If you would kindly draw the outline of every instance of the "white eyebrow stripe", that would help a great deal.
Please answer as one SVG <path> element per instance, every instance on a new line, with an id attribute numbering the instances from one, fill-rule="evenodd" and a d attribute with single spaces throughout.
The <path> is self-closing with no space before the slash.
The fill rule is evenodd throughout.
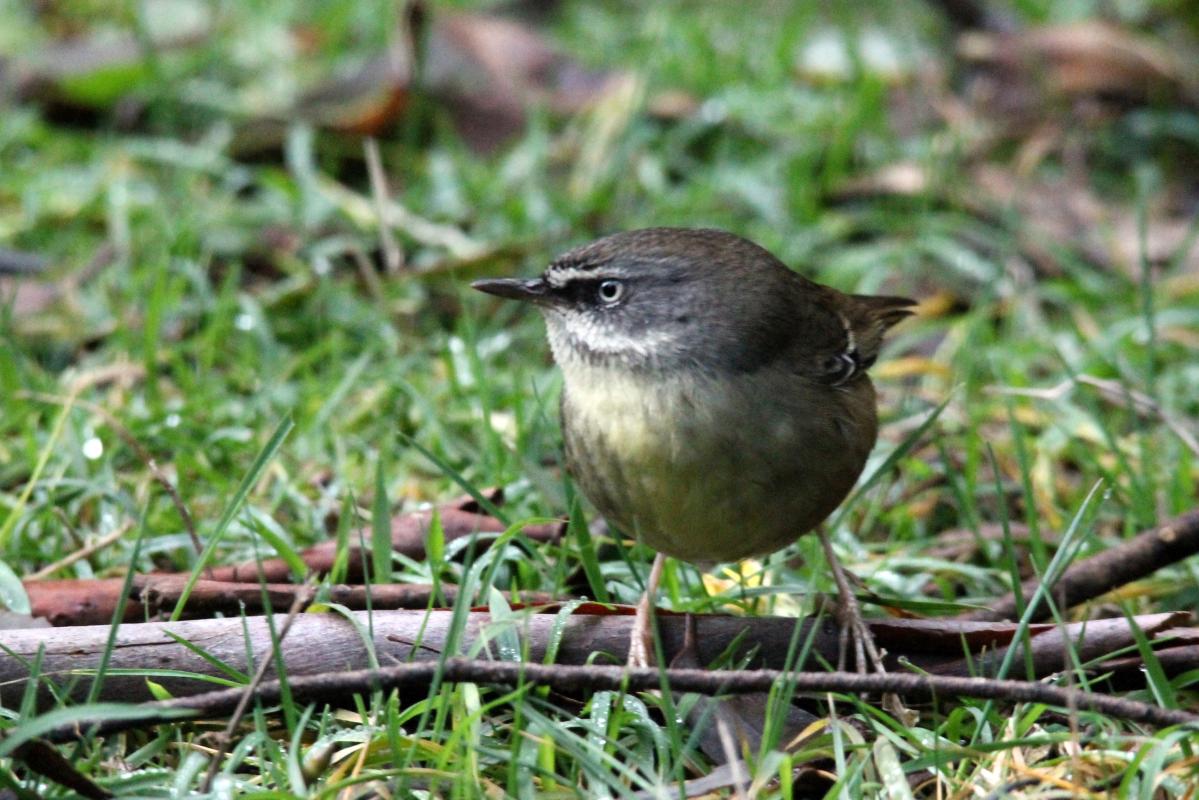
<path id="1" fill-rule="evenodd" d="M 563 266 L 561 267 L 551 267 L 545 274 L 545 280 L 552 286 L 556 288 L 561 288 L 575 279 L 594 277 L 594 271 L 575 267 Z"/>

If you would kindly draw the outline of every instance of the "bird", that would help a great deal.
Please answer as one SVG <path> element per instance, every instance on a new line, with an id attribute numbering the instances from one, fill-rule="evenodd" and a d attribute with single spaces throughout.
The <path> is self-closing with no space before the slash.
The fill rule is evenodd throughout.
<path id="1" fill-rule="evenodd" d="M 775 552 L 817 530 L 837 581 L 842 618 L 855 635 L 860 670 L 864 651 L 881 669 L 881 661 L 822 524 L 845 499 L 861 475 L 878 434 L 876 394 L 868 374 L 889 328 L 911 314 L 914 301 L 903 297 L 850 294 L 809 280 L 748 239 L 717 229 L 656 227 L 615 233 L 557 256 L 537 278 L 487 278 L 471 284 L 478 291 L 535 305 L 544 316 L 550 350 L 563 376 L 560 410 L 567 471 L 589 501 L 611 525 L 657 551 L 635 618 L 628 664 L 647 666 L 652 650 L 651 613 L 666 556 L 706 567 Z"/>

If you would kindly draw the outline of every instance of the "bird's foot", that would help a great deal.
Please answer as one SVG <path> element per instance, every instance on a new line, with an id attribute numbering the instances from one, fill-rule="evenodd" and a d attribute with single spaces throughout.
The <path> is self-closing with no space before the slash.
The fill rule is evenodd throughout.
<path id="1" fill-rule="evenodd" d="M 877 646 L 873 633 L 862 614 L 860 605 L 847 575 L 842 571 L 844 583 L 836 577 L 836 573 L 841 569 L 839 563 L 833 569 L 838 585 L 834 613 L 839 629 L 839 645 L 838 670 L 846 669 L 852 647 L 852 661 L 854 669 L 858 674 L 866 674 L 870 672 L 883 673 L 887 672 L 884 660 L 886 653 Z"/>
<path id="2" fill-rule="evenodd" d="M 861 608 L 847 574 L 834 551 L 826 530 L 822 527 L 819 532 L 823 548 L 838 590 L 836 614 L 840 630 L 838 670 L 844 670 L 849 646 L 852 642 L 855 668 L 859 675 L 872 671 L 882 674 L 887 672 L 884 662 L 885 651 L 878 649 L 872 632 L 862 616 Z M 882 697 L 884 708 L 906 724 L 913 724 L 917 715 L 905 706 L 896 694 L 887 693 Z"/>

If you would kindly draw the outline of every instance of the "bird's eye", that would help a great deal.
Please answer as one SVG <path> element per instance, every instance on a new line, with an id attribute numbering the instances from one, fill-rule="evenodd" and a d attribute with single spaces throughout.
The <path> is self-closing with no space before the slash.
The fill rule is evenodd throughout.
<path id="1" fill-rule="evenodd" d="M 597 291 L 598 297 L 604 304 L 611 304 L 615 303 L 621 299 L 624 293 L 624 284 L 617 280 L 604 280 L 599 285 Z"/>

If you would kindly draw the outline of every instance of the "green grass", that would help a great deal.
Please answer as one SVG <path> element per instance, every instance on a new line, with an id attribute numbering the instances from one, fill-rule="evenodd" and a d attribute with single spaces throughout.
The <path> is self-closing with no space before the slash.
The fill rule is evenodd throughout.
<path id="1" fill-rule="evenodd" d="M 135 87 L 146 108 L 137 125 L 124 127 L 99 82 L 69 88 L 101 108 L 72 122 L 31 101 L 0 113 L 0 245 L 44 254 L 60 282 L 111 247 L 111 264 L 41 315 L 0 303 L 0 559 L 19 577 L 126 523 L 138 531 L 56 576 L 85 578 L 164 568 L 195 570 L 198 557 L 177 511 L 141 459 L 87 403 L 107 408 L 168 473 L 192 515 L 211 564 L 278 556 L 340 534 L 400 510 L 502 485 L 506 522 L 570 515 L 572 531 L 560 546 L 530 545 L 517 535 L 465 565 L 451 542 L 425 564 L 399 558 L 372 578 L 478 587 L 515 587 L 635 603 L 653 554 L 585 536 L 594 515 L 563 477 L 556 409 L 559 386 L 536 316 L 469 291 L 472 277 L 536 273 L 556 252 L 605 232 L 651 225 L 713 225 L 747 235 L 814 278 L 846 290 L 949 299 L 897 332 L 878 371 L 883 429 L 867 474 L 877 476 L 836 519 L 833 537 L 848 566 L 883 596 L 941 606 L 985 601 L 1007 591 L 1015 561 L 1010 543 L 962 565 L 928 556 L 939 531 L 1021 521 L 1087 555 L 1196 504 L 1198 460 L 1159 418 L 1137 415 L 1082 385 L 1052 400 L 993 390 L 1050 388 L 1074 375 L 1094 375 L 1145 393 L 1192 432 L 1199 428 L 1199 285 L 1180 263 L 1127 274 L 1097 267 L 1074 240 L 1049 243 L 1060 272 L 1035 275 L 1026 257 L 1020 208 L 984 219 L 938 197 L 842 199 L 843 183 L 901 159 L 928 166 L 944 186 L 969 185 L 969 131 L 934 120 L 903 127 L 886 80 L 858 62 L 842 78 L 814 82 L 797 76 L 798 55 L 822 34 L 884 31 L 903 58 L 951 58 L 950 32 L 929 5 L 904 1 L 823 13 L 813 4 L 564 4 L 546 34 L 589 67 L 630 70 L 650 97 L 679 88 L 701 101 L 696 114 L 670 122 L 637 112 L 607 137 L 602 112 L 569 119 L 535 110 L 526 131 L 491 157 L 471 153 L 432 97 L 379 141 L 397 201 L 478 249 L 471 257 L 409 225 L 395 231 L 410 268 L 394 276 L 363 272 L 355 253 L 377 268 L 377 232 L 358 138 L 292 125 L 278 150 L 239 155 L 232 134 L 259 110 L 360 61 L 387 39 L 396 5 L 328 0 L 319 3 L 224 4 L 213 14 L 219 33 L 187 54 L 163 52 L 112 80 Z M 220 796 L 339 796 L 381 782 L 400 796 L 622 797 L 698 775 L 708 762 L 662 698 L 601 693 L 573 708 L 537 691 L 440 684 L 425 698 L 370 695 L 354 709 L 298 708 L 250 713 L 214 784 Z M 906 727 L 880 710 L 847 700 L 823 734 L 788 756 L 769 741 L 752 766 L 763 779 L 810 760 L 840 776 L 831 796 L 904 796 L 898 775 L 940 774 L 943 795 L 1020 780 L 1014 756 L 1039 773 L 1128 797 L 1182 797 L 1197 776 L 1182 735 L 1083 714 L 1083 755 L 1071 757 L 1071 725 L 1041 708 L 945 703 Z M 1145 108 L 1078 133 L 1104 202 L 1145 213 L 1195 175 L 1179 173 L 1199 145 L 1193 108 Z M 118 795 L 158 797 L 197 791 L 209 762 L 194 746 L 206 727 L 180 724 L 61 748 L 76 768 Z M 682 610 L 806 614 L 834 587 L 811 536 L 767 560 L 717 596 L 689 564 L 668 566 L 661 603 Z M 108 29 L 147 34 L 157 23 L 132 4 L 115 15 L 103 2 L 37 17 L 29 4 L 0 0 L 0 53 L 28 58 L 63 31 Z M 1110 614 L 1195 608 L 1199 574 L 1190 562 L 1166 569 Z M 1194 674 L 1169 679 L 1155 663 L 1136 698 L 1196 709 Z M 1024 22 L 1091 16 L 1107 3 L 1013 3 Z M 26 708 L 0 709 L 0 727 L 20 738 L 76 713 L 69 705 L 47 720 Z M 0 784 L 31 796 L 70 796 L 4 759 Z M 1130 24 L 1153 25 L 1155 11 L 1194 27 L 1180 3 L 1123 8 Z M 322 34 L 310 55 L 288 46 L 288 29 L 308 25 Z M 1035 539 L 1031 557 L 1043 575 L 1056 550 Z M 764 797 L 807 796 L 787 785 L 764 788 Z M 1051 152 L 1039 173 L 1060 173 L 1063 154 Z M 984 158 L 1009 169 L 1012 153 L 999 149 Z M 490 600 L 498 618 L 522 614 Z"/>

